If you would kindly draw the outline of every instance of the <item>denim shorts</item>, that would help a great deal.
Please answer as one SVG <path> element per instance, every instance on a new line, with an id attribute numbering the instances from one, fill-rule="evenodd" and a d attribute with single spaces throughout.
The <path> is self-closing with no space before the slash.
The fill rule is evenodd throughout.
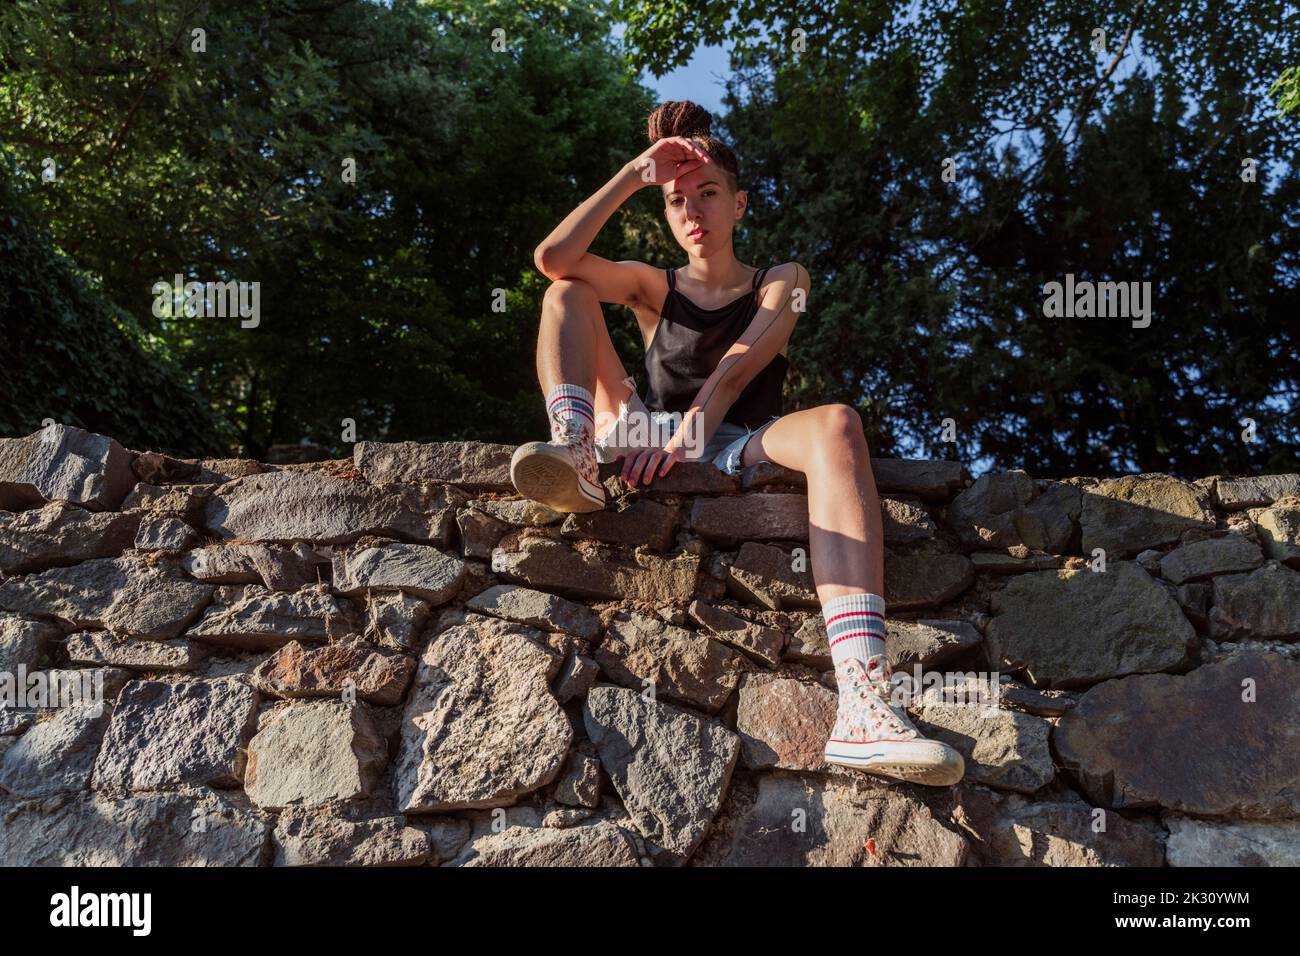
<path id="1" fill-rule="evenodd" d="M 629 432 L 629 427 L 640 421 L 649 441 L 654 447 L 662 448 L 673 435 L 682 417 L 673 413 L 648 410 L 635 389 L 635 380 L 629 377 L 623 381 L 633 390 L 627 401 L 620 402 L 618 421 L 595 441 L 597 460 L 602 463 L 615 461 L 618 457 L 647 446 L 635 441 L 636 435 Z M 743 452 L 748 439 L 757 430 L 726 421 L 722 421 L 698 457 L 687 460 L 710 461 L 726 474 L 733 475 L 740 471 Z M 597 430 L 606 427 L 607 423 L 597 422 Z M 773 416 L 769 421 L 774 421 L 780 416 Z M 636 412 L 635 421 L 629 417 Z"/>

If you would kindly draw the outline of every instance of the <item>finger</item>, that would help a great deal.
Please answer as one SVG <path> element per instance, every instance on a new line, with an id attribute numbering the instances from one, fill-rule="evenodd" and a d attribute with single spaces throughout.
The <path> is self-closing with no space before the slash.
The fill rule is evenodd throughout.
<path id="1" fill-rule="evenodd" d="M 657 470 L 662 452 L 657 451 L 652 453 L 648 461 L 643 483 L 647 485 L 651 484 Z"/>
<path id="2" fill-rule="evenodd" d="M 637 452 L 628 471 L 626 479 L 629 485 L 635 486 L 639 482 L 644 466 L 648 459 L 647 452 Z"/>

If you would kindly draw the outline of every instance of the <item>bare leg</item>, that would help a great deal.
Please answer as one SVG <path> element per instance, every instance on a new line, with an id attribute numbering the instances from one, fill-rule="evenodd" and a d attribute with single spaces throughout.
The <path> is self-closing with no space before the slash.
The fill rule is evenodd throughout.
<path id="1" fill-rule="evenodd" d="M 580 280 L 565 280 L 554 281 L 544 295 L 537 345 L 537 373 L 544 397 L 558 384 L 579 385 L 592 393 L 597 424 L 611 423 L 597 429 L 596 438 L 602 437 L 617 417 L 620 402 L 627 400 L 631 390 L 623 383 L 627 374 L 611 340 L 598 297 L 590 285 Z"/>
<path id="2" fill-rule="evenodd" d="M 788 414 L 758 430 L 747 444 L 742 462 L 745 467 L 765 459 L 806 474 L 809 507 L 811 563 L 818 599 L 823 604 L 838 596 L 865 591 L 883 596 L 883 524 L 881 507 L 859 414 L 849 405 L 831 404 Z"/>

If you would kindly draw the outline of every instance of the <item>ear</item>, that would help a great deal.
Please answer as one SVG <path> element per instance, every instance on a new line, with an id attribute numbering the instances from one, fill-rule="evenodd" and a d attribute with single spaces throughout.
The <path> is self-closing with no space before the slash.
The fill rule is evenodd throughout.
<path id="1" fill-rule="evenodd" d="M 747 190 L 739 190 L 736 194 L 736 220 L 738 221 L 743 215 L 747 208 L 748 202 Z"/>

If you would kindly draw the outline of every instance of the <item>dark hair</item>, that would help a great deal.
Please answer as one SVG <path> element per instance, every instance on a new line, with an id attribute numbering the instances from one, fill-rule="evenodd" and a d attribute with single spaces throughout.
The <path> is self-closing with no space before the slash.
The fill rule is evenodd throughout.
<path id="1" fill-rule="evenodd" d="M 658 106 L 648 117 L 648 135 L 651 143 L 670 137 L 678 136 L 690 139 L 700 145 L 726 174 L 733 193 L 739 190 L 738 163 L 735 154 L 729 146 L 710 134 L 712 116 L 706 109 L 691 101 L 667 101 Z"/>

